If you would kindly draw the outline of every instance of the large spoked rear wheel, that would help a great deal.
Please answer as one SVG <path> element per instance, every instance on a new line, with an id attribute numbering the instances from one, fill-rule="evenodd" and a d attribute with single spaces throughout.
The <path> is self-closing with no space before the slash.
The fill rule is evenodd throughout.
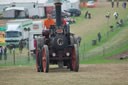
<path id="1" fill-rule="evenodd" d="M 42 65 L 43 71 L 47 73 L 49 70 L 49 53 L 48 46 L 46 45 L 44 45 L 42 49 Z"/>
<path id="2" fill-rule="evenodd" d="M 42 67 L 41 63 L 42 65 L 41 61 L 42 63 L 41 59 L 42 61 L 41 56 L 41 51 L 40 51 L 38 46 L 39 42 L 40 41 L 36 40 L 36 49 L 35 47 L 36 55 L 36 70 L 37 72 L 41 72 L 42 70 L 42 68 L 41 65 Z"/>
<path id="3" fill-rule="evenodd" d="M 35 51 L 36 53 L 36 68 L 37 72 L 43 72 L 42 63 L 42 48 L 44 44 L 44 37 L 39 37 L 41 38 L 37 38 L 35 43 L 36 45 Z"/>
<path id="4" fill-rule="evenodd" d="M 77 44 L 74 44 L 74 46 L 72 50 L 72 70 L 76 72 L 78 72 L 79 68 L 79 56 Z"/>

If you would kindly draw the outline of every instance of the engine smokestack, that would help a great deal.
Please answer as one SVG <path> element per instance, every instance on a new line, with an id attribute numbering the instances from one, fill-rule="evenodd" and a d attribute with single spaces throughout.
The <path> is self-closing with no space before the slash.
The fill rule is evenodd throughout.
<path id="1" fill-rule="evenodd" d="M 56 1 L 55 5 L 56 15 L 56 24 L 59 28 L 61 25 L 61 7 L 62 3 L 60 1 Z"/>

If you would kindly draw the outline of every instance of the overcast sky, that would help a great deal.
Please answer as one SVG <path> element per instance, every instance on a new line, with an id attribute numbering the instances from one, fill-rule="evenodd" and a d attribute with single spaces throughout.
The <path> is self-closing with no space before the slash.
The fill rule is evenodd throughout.
<path id="1" fill-rule="evenodd" d="M 37 2 L 38 1 L 40 3 L 44 3 L 48 0 L 0 0 L 0 5 L 2 3 L 6 3 L 19 2 Z"/>
<path id="2" fill-rule="evenodd" d="M 40 3 L 44 3 L 49 0 L 0 0 L 0 4 L 8 4 L 14 2 L 37 2 L 38 1 Z M 70 0 L 71 2 L 75 2 L 79 0 Z"/>

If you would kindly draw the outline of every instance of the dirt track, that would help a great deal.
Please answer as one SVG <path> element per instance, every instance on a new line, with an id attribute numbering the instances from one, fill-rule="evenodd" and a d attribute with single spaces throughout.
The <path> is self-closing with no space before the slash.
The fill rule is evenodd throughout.
<path id="1" fill-rule="evenodd" d="M 57 68 L 52 66 L 52 69 L 50 66 L 50 72 L 48 73 L 39 73 L 35 71 L 35 66 L 26 66 L 8 67 L 0 67 L 0 85 L 128 85 L 128 63 L 122 63 L 118 64 L 100 64 L 84 65 L 80 65 L 80 70 L 77 74 L 77 72 L 71 72 L 65 68 L 66 69 L 57 69 Z"/>

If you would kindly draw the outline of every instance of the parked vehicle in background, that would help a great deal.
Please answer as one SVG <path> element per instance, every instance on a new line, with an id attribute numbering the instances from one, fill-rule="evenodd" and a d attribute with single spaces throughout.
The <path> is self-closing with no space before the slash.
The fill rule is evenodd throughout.
<path id="1" fill-rule="evenodd" d="M 40 17 L 38 15 L 34 15 L 31 17 L 29 18 L 35 19 L 39 19 Z"/>
<path id="2" fill-rule="evenodd" d="M 52 18 L 56 18 L 56 11 L 54 10 L 52 10 L 49 12 L 52 16 Z M 67 12 L 61 12 L 61 15 L 65 17 L 67 17 L 71 16 L 71 14 Z"/>
<path id="3" fill-rule="evenodd" d="M 68 17 L 72 15 L 68 12 L 62 11 L 62 16 Z"/>
<path id="4" fill-rule="evenodd" d="M 69 23 L 70 24 L 76 23 L 74 22 L 76 21 L 72 18 L 68 17 L 64 19 Z"/>
<path id="5" fill-rule="evenodd" d="M 7 28 L 5 36 L 6 45 L 8 46 L 11 45 L 18 46 L 20 41 L 22 41 L 23 44 L 25 44 L 29 37 L 29 30 L 30 32 L 33 27 L 32 22 L 32 20 L 30 19 L 22 19 L 20 20 L 16 20 L 8 21 L 6 25 Z"/>
<path id="6" fill-rule="evenodd" d="M 31 8 L 33 9 L 29 9 L 29 18 L 35 19 L 42 18 L 45 16 L 44 8 Z"/>
<path id="7" fill-rule="evenodd" d="M 90 8 L 96 7 L 95 6 L 95 2 L 92 0 L 93 1 L 88 1 L 87 3 L 87 7 Z"/>
<path id="8" fill-rule="evenodd" d="M 28 18 L 29 17 L 28 10 L 27 8 L 21 7 L 8 7 L 10 8 L 6 8 L 4 12 L 3 10 L 3 18 Z"/>
<path id="9" fill-rule="evenodd" d="M 81 10 L 80 9 L 70 8 L 72 9 L 65 10 L 63 11 L 68 12 L 72 15 L 70 16 L 80 16 L 81 14 Z"/>

